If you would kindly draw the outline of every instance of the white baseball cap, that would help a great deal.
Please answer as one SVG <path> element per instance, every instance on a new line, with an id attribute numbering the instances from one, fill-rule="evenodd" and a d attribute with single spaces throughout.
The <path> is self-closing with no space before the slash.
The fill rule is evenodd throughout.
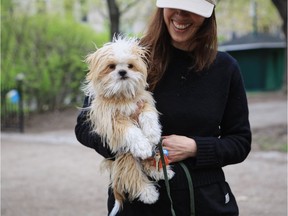
<path id="1" fill-rule="evenodd" d="M 156 5 L 157 7 L 162 8 L 172 8 L 179 9 L 191 12 L 207 18 L 209 18 L 212 14 L 213 10 L 216 5 L 216 1 L 214 0 L 157 0 Z"/>

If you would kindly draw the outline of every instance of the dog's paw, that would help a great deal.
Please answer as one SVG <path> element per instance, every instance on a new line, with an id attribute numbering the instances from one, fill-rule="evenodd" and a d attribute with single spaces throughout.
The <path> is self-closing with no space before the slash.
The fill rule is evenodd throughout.
<path id="1" fill-rule="evenodd" d="M 173 179 L 174 173 L 175 175 L 174 171 L 169 168 L 168 170 L 167 168 L 167 174 L 169 181 L 172 177 Z"/>
<path id="2" fill-rule="evenodd" d="M 130 147 L 130 150 L 133 156 L 137 158 L 146 159 L 152 156 L 152 148 L 149 143 L 147 139 L 143 139 L 145 140 L 140 141 L 134 145 Z"/>
<path id="3" fill-rule="evenodd" d="M 148 129 L 144 130 L 143 129 L 143 133 L 147 138 L 151 144 L 158 144 L 161 138 L 161 129 L 158 127 L 149 127 Z"/>
<path id="4" fill-rule="evenodd" d="M 135 127 L 132 127 L 127 130 L 127 132 L 125 138 L 126 145 L 125 149 L 127 152 L 130 151 L 134 157 L 144 159 L 148 158 L 152 156 L 152 147 L 149 141 L 139 128 Z"/>
<path id="5" fill-rule="evenodd" d="M 158 199 L 159 197 L 159 193 L 154 185 L 150 184 L 148 184 L 141 192 L 140 197 L 139 195 L 139 200 L 146 204 L 151 204 L 155 203 Z"/>
<path id="6" fill-rule="evenodd" d="M 152 178 L 157 181 L 162 180 L 166 179 L 165 178 L 163 170 L 163 169 L 162 167 L 159 171 L 157 170 L 153 167 L 151 167 L 148 173 L 147 171 L 147 174 Z M 175 173 L 174 172 L 174 171 L 171 170 L 169 166 L 167 166 L 167 176 L 170 181 L 171 177 L 172 179 Z"/>
<path id="7" fill-rule="evenodd" d="M 158 169 L 157 171 L 155 167 L 151 167 L 149 171 L 146 172 L 148 176 L 155 180 L 156 181 L 158 181 L 162 179 L 165 179 L 164 176 L 163 172 L 160 171 L 159 173 Z"/>
<path id="8" fill-rule="evenodd" d="M 166 167 L 167 171 L 167 176 L 170 181 L 171 177 L 172 179 L 174 175 L 175 174 L 173 170 L 171 170 L 170 166 L 168 166 Z M 165 179 L 163 168 L 158 172 L 159 174 L 160 179 Z"/>
<path id="9" fill-rule="evenodd" d="M 153 131 L 153 133 L 147 134 L 146 135 L 146 136 L 151 144 L 158 144 L 160 142 L 161 138 L 161 132 L 159 131 L 160 133 Z"/>

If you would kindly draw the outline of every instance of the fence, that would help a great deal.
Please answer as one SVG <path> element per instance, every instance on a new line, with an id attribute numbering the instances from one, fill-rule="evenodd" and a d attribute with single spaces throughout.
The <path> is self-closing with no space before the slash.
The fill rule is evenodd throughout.
<path id="1" fill-rule="evenodd" d="M 23 102 L 22 81 L 17 80 L 17 85 L 13 86 L 1 86 L 1 131 L 15 131 L 24 132 L 24 119 Z"/>

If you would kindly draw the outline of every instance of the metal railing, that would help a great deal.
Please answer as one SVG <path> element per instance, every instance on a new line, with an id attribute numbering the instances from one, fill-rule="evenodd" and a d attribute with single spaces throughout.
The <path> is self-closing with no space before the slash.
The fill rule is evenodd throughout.
<path id="1" fill-rule="evenodd" d="M 17 79 L 16 82 L 15 86 L 1 86 L 1 131 L 18 131 L 22 133 L 24 132 L 24 117 L 23 102 L 22 79 Z"/>

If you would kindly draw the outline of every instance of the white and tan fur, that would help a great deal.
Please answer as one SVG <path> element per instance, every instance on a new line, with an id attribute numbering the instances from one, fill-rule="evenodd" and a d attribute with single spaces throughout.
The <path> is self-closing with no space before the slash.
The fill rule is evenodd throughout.
<path id="1" fill-rule="evenodd" d="M 103 142 L 107 143 L 112 152 L 115 153 L 115 160 L 108 160 L 109 167 L 111 174 L 111 186 L 113 190 L 116 202 L 114 207 L 110 215 L 115 215 L 122 206 L 125 199 L 125 194 L 128 194 L 128 199 L 133 200 L 137 198 L 148 205 L 157 202 L 159 195 L 154 182 L 160 179 L 164 179 L 163 170 L 156 169 L 148 158 L 152 156 L 153 151 L 160 140 L 161 136 L 161 127 L 158 120 L 158 113 L 156 109 L 154 100 L 150 92 L 146 91 L 147 81 L 146 49 L 140 46 L 137 39 L 120 36 L 111 42 L 106 44 L 95 52 L 87 56 L 86 61 L 89 67 L 89 72 L 86 78 L 87 82 L 84 90 L 91 99 L 91 105 L 89 108 L 89 119 L 92 123 L 93 131 L 102 137 Z M 168 175 L 170 179 L 173 177 L 174 173 L 167 164 Z M 154 181 L 149 180 L 148 175 L 155 180 Z"/>

